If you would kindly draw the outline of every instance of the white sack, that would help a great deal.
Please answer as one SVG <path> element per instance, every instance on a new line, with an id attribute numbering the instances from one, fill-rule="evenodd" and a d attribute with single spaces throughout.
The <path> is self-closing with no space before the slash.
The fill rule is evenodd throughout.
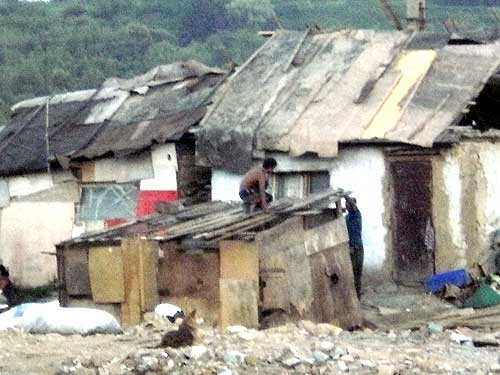
<path id="1" fill-rule="evenodd" d="M 61 308 L 56 300 L 55 302 L 46 303 L 32 303 L 19 305 L 0 315 L 0 330 L 13 329 L 21 329 L 27 332 L 40 334 L 55 333 L 66 335 L 74 334 L 87 335 L 99 333 L 107 333 L 112 334 L 121 333 L 122 331 L 118 322 L 111 314 L 101 310 L 89 308 Z"/>

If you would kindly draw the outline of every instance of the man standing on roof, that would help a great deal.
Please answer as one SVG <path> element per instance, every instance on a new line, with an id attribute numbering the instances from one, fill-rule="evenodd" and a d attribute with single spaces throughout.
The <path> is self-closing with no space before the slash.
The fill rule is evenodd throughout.
<path id="1" fill-rule="evenodd" d="M 268 184 L 268 178 L 276 167 L 278 162 L 273 158 L 265 158 L 261 167 L 254 168 L 247 172 L 240 183 L 239 196 L 243 201 L 247 212 L 253 212 L 256 207 L 262 208 L 263 210 L 267 210 L 273 198 L 271 194 L 265 192 Z"/>
<path id="2" fill-rule="evenodd" d="M 349 240 L 350 254 L 353 271 L 355 287 L 358 299 L 361 297 L 362 275 L 364 256 L 364 249 L 362 239 L 362 217 L 355 198 L 345 195 L 347 214 L 346 219 L 346 224 L 348 232 Z"/>

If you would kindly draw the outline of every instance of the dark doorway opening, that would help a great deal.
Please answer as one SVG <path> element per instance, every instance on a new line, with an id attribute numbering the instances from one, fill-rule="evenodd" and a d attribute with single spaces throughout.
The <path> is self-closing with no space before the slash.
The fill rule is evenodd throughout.
<path id="1" fill-rule="evenodd" d="M 435 272 L 434 259 L 434 231 L 432 223 L 432 165 L 430 159 L 426 157 L 405 157 L 390 159 L 389 164 L 390 168 L 393 205 L 391 223 L 394 257 L 394 271 L 393 276 L 396 282 L 405 283 L 423 282 Z"/>

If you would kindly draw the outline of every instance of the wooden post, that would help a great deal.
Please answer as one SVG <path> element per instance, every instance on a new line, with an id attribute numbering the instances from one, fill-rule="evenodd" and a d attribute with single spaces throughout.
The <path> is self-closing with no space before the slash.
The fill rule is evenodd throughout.
<path id="1" fill-rule="evenodd" d="M 137 239 L 127 239 L 122 242 L 122 250 L 124 274 L 125 302 L 121 304 L 122 325 L 127 326 L 134 325 L 140 323 L 143 312 L 151 310 L 159 301 L 157 282 L 158 246 L 155 242 Z"/>
<path id="2" fill-rule="evenodd" d="M 58 284 L 57 282 L 58 288 L 58 297 L 60 305 L 67 308 L 69 302 L 68 295 L 66 287 L 65 274 L 65 258 L 64 260 L 65 252 L 65 246 L 56 246 L 56 252 L 57 270 Z"/>

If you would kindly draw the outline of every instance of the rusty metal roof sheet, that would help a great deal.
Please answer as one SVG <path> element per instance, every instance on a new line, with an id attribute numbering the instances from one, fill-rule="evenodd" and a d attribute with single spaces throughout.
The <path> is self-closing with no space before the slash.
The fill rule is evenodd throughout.
<path id="1" fill-rule="evenodd" d="M 110 153 L 123 154 L 135 152 L 157 143 L 163 143 L 169 140 L 178 140 L 190 127 L 198 123 L 203 116 L 212 94 L 224 77 L 224 71 L 208 67 L 193 61 L 188 61 L 154 68 L 143 75 L 126 80 L 110 77 L 98 90 L 87 90 L 47 97 L 41 97 L 23 101 L 13 106 L 13 116 L 10 122 L 0 133 L 0 175 L 8 175 L 47 170 L 48 161 L 61 156 L 76 158 L 93 158 Z"/>
<path id="2" fill-rule="evenodd" d="M 146 94 L 131 94 L 116 111 L 105 128 L 97 136 L 90 145 L 76 153 L 74 157 L 94 158 L 108 153 L 119 154 L 127 154 L 147 147 L 155 143 L 163 143 L 168 140 L 173 141 L 180 139 L 190 127 L 198 123 L 206 112 L 206 107 L 213 92 L 224 76 L 221 74 L 210 73 L 197 77 L 190 77 L 183 81 L 164 82 L 160 85 L 156 84 L 148 88 Z"/>
<path id="3" fill-rule="evenodd" d="M 491 74 L 498 69 L 500 62 L 500 45 L 487 39 L 479 45 L 436 45 L 433 40 L 403 32 L 352 30 L 330 33 L 322 33 L 283 31 L 276 32 L 229 80 L 225 88 L 218 93 L 218 99 L 202 123 L 198 144 L 198 155 L 201 162 L 240 173 L 251 166 L 253 157 L 265 151 L 280 151 L 296 156 L 311 152 L 326 157 L 336 156 L 339 142 L 399 142 L 430 147 L 443 130 L 459 118 L 468 101 L 477 96 Z"/>

